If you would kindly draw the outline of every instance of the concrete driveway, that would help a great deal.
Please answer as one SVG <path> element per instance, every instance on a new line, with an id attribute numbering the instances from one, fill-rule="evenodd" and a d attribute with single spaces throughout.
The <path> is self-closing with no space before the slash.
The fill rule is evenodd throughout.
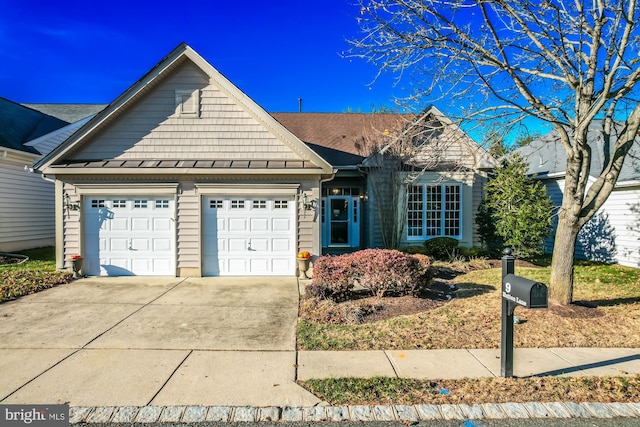
<path id="1" fill-rule="evenodd" d="M 296 370 L 295 333 L 298 305 L 298 284 L 296 278 L 172 278 L 120 277 L 116 278 L 87 278 L 0 305 L 0 403 L 69 403 L 74 406 L 206 405 L 257 406 L 281 405 L 304 406 L 318 403 L 318 399 L 295 384 Z"/>

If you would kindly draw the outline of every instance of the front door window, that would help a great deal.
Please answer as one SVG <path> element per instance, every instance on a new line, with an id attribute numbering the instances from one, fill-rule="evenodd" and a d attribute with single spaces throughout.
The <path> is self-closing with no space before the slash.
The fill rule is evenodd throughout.
<path id="1" fill-rule="evenodd" d="M 347 198 L 335 198 L 330 200 L 330 216 L 331 220 L 330 245 L 347 245 L 349 242 L 349 202 Z"/>
<path id="2" fill-rule="evenodd" d="M 360 243 L 359 237 L 360 233 L 359 206 L 360 200 L 358 197 L 342 196 L 331 196 L 323 199 L 323 246 L 342 246 L 357 247 Z"/>

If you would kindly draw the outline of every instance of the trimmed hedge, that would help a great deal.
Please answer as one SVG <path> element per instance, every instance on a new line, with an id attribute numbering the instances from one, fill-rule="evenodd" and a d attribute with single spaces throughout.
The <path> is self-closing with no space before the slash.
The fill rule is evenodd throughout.
<path id="1" fill-rule="evenodd" d="M 448 237 L 437 237 L 425 241 L 423 245 L 424 245 L 427 255 L 439 260 L 447 260 L 452 257 L 455 253 L 458 246 L 458 242 L 456 239 Z"/>
<path id="2" fill-rule="evenodd" d="M 329 298 L 337 302 L 350 299 L 356 284 L 368 289 L 372 295 L 380 297 L 391 295 L 409 295 L 414 294 L 420 289 L 428 285 L 433 276 L 429 257 L 422 255 L 409 255 L 395 250 L 373 249 L 367 249 L 344 255 L 319 257 L 314 264 L 314 275 L 312 283 L 306 289 L 307 295 Z"/>

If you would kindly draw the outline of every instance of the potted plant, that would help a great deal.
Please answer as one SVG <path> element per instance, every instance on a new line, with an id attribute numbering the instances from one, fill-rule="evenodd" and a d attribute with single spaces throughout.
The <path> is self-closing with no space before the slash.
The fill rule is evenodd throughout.
<path id="1" fill-rule="evenodd" d="M 297 258 L 299 274 L 299 279 L 309 279 L 306 273 L 308 271 L 310 262 L 311 256 L 310 252 L 306 251 L 302 251 L 297 254 Z"/>
<path id="2" fill-rule="evenodd" d="M 83 259 L 84 258 L 80 255 L 70 255 L 67 260 L 71 263 L 71 264 L 73 272 L 73 278 L 76 279 L 82 277 L 80 274 L 80 270 L 82 269 Z"/>

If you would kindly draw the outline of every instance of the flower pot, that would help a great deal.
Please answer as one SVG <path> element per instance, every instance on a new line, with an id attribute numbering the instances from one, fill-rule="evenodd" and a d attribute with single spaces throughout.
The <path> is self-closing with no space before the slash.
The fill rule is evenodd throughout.
<path id="1" fill-rule="evenodd" d="M 81 257 L 75 256 L 68 259 L 71 264 L 73 272 L 73 278 L 75 279 L 83 277 L 80 273 L 83 263 L 83 258 Z"/>
<path id="2" fill-rule="evenodd" d="M 306 273 L 307 272 L 309 268 L 310 258 L 297 258 L 299 274 L 299 278 L 302 279 L 309 279 L 309 278 Z"/>

